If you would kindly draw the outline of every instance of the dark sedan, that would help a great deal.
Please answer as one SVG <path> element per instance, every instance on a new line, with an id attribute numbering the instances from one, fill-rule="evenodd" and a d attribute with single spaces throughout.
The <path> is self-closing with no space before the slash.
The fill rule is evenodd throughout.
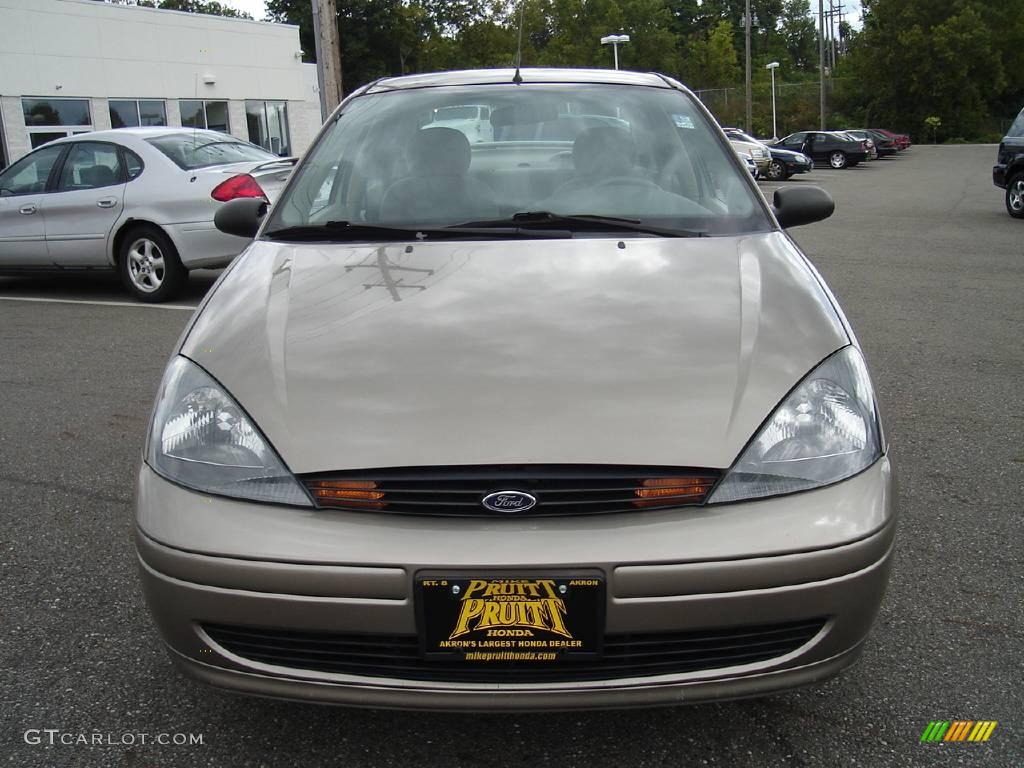
<path id="1" fill-rule="evenodd" d="M 897 142 L 892 138 L 878 131 L 870 129 L 849 129 L 844 132 L 857 138 L 865 140 L 870 138 L 874 143 L 879 158 L 897 154 L 900 151 Z"/>
<path id="2" fill-rule="evenodd" d="M 764 177 L 773 181 L 784 181 L 794 174 L 810 172 L 813 168 L 813 161 L 806 155 L 779 147 L 774 147 L 735 128 L 727 127 L 723 129 L 730 141 L 763 146 L 769 154 L 770 160 L 763 170 Z"/>
<path id="3" fill-rule="evenodd" d="M 853 140 L 836 133 L 824 131 L 801 131 L 788 136 L 770 145 L 806 154 L 816 162 L 826 163 L 835 170 L 854 166 L 867 160 L 868 154 L 866 142 Z"/>
<path id="4" fill-rule="evenodd" d="M 813 168 L 813 162 L 811 158 L 799 152 L 786 149 L 776 146 L 769 146 L 771 160 L 766 175 L 769 180 L 778 181 L 786 180 L 793 175 L 810 172 Z"/>
<path id="5" fill-rule="evenodd" d="M 880 133 L 891 139 L 896 143 L 898 150 L 902 151 L 907 149 L 911 146 L 911 142 L 909 136 L 905 134 L 898 134 L 888 129 L 880 128 L 869 129 L 871 130 Z"/>

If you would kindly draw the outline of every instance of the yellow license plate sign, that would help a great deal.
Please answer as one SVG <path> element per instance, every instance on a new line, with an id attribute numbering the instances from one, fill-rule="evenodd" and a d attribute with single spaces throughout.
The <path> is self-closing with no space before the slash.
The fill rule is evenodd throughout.
<path id="1" fill-rule="evenodd" d="M 604 622 L 605 592 L 603 579 L 593 576 L 536 577 L 418 578 L 418 603 L 421 649 L 427 659 L 486 664 L 539 664 L 577 660 L 592 660 L 600 654 Z"/>

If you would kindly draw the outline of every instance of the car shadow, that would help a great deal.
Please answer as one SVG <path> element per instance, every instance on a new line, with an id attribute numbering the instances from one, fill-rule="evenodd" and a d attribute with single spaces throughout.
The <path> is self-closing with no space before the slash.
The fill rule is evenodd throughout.
<path id="1" fill-rule="evenodd" d="M 20 275 L 0 275 L 0 296 L 85 301 L 103 301 L 132 303 L 136 301 L 123 287 L 118 277 L 113 272 L 99 271 L 82 274 L 43 273 Z M 179 295 L 169 303 L 195 305 L 205 296 L 223 270 L 195 270 L 189 274 L 189 279 Z"/>

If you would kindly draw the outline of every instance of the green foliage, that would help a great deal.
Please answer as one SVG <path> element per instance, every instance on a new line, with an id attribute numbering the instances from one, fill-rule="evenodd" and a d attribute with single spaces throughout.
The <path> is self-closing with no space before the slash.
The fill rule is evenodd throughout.
<path id="1" fill-rule="evenodd" d="M 733 31 L 732 23 L 722 19 L 705 37 L 699 37 L 690 44 L 686 62 L 686 79 L 692 82 L 701 83 L 704 88 L 719 88 L 733 85 L 742 77 L 739 58 L 732 43 Z"/>
<path id="2" fill-rule="evenodd" d="M 244 12 L 236 10 L 215 0 L 139 0 L 136 4 L 143 7 L 157 8 L 178 11 L 245 19 L 251 20 L 252 16 Z"/>
<path id="3" fill-rule="evenodd" d="M 851 55 L 843 67 L 858 85 L 847 90 L 845 108 L 864 114 L 866 122 L 889 125 L 899 130 L 930 133 L 934 141 L 947 137 L 975 137 L 990 130 L 992 118 L 1019 107 L 1024 98 L 1024 81 L 1009 74 L 1021 71 L 1024 36 L 1024 0 L 1001 0 L 997 3 L 980 0 L 873 0 L 868 5 L 864 31 L 851 43 Z M 931 115 L 942 121 L 934 126 L 925 121 Z"/>
<path id="4" fill-rule="evenodd" d="M 523 13 L 522 61 L 525 66 L 611 67 L 612 51 L 598 41 L 606 34 L 627 33 L 632 41 L 618 49 L 622 68 L 659 71 L 677 77 L 698 91 L 723 123 L 738 123 L 743 119 L 744 0 L 520 0 L 450 0 L 337 0 L 344 89 L 348 92 L 377 77 L 443 69 L 508 66 L 515 64 L 520 6 Z M 874 124 L 912 133 L 930 133 L 938 142 L 954 136 L 972 138 L 997 132 L 1024 102 L 1024 0 L 861 0 L 866 15 L 863 30 L 841 24 L 843 47 L 848 51 L 826 83 L 833 127 Z M 751 40 L 755 130 L 771 133 L 770 78 L 763 65 L 776 60 L 779 133 L 818 126 L 818 80 L 817 3 L 812 0 L 752 0 Z M 298 25 L 306 61 L 314 61 L 311 0 L 267 0 L 268 18 Z M 162 0 L 192 6 L 213 6 L 219 3 L 195 0 Z M 923 122 L 931 115 L 942 120 L 933 130 Z"/>

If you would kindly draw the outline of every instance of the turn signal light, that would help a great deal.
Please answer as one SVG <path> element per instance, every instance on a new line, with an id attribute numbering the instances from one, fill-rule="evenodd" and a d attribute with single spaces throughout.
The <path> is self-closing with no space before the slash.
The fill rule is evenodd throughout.
<path id="1" fill-rule="evenodd" d="M 228 179 L 215 187 L 211 193 L 211 197 L 217 201 L 224 202 L 240 198 L 256 198 L 268 200 L 264 192 L 256 180 L 250 174 L 239 174 Z"/>
<path id="2" fill-rule="evenodd" d="M 313 480 L 305 482 L 307 487 L 317 502 L 322 506 L 349 507 L 355 507 L 371 509 L 381 509 L 386 505 L 382 500 L 385 495 L 383 491 L 377 490 L 377 483 L 373 481 L 347 480 Z"/>
<path id="3" fill-rule="evenodd" d="M 669 477 L 644 479 L 641 483 L 641 487 L 636 488 L 634 492 L 638 499 L 633 502 L 634 506 L 640 507 L 651 506 L 668 506 L 674 502 L 689 504 L 702 501 L 714 483 L 713 478 L 703 477 Z"/>

